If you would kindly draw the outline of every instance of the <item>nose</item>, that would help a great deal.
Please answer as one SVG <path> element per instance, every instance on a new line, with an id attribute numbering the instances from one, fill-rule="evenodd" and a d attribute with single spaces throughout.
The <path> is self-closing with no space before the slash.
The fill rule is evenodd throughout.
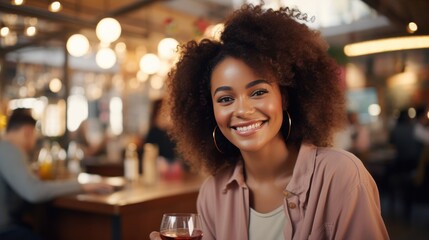
<path id="1" fill-rule="evenodd" d="M 236 106 L 235 113 L 237 117 L 245 117 L 251 114 L 256 110 L 250 100 L 246 97 L 240 97 L 236 102 Z"/>

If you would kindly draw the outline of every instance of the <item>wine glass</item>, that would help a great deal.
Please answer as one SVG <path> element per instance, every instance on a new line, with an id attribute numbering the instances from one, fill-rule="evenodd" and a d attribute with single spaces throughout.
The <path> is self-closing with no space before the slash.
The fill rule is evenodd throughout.
<path id="1" fill-rule="evenodd" d="M 201 240 L 203 235 L 201 228 L 200 218 L 198 214 L 190 213 L 167 213 L 163 215 L 160 230 L 160 235 L 163 240 Z"/>

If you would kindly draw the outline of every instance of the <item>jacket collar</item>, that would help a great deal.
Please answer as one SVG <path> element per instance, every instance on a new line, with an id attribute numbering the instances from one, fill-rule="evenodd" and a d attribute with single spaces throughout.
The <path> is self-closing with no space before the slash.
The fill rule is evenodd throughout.
<path id="1" fill-rule="evenodd" d="M 288 185 L 285 190 L 289 193 L 293 195 L 297 195 L 301 202 L 305 202 L 307 197 L 307 191 L 309 190 L 311 181 L 315 167 L 316 157 L 317 151 L 317 147 L 311 144 L 302 143 L 299 151 L 296 163 L 294 169 L 291 181 Z M 247 188 L 244 177 L 244 165 L 242 160 L 240 160 L 233 169 L 232 173 L 229 178 L 224 185 L 223 192 L 226 193 L 230 187 L 231 188 L 233 184 L 237 184 L 238 186 L 243 188 Z"/>
<path id="2" fill-rule="evenodd" d="M 247 188 L 244 177 L 244 164 L 242 159 L 240 159 L 237 163 L 232 173 L 226 183 L 223 189 L 223 192 L 226 193 L 227 191 L 234 183 L 243 188 Z"/>
<path id="3" fill-rule="evenodd" d="M 316 163 L 317 147 L 311 144 L 307 144 L 303 143 L 300 148 L 295 166 L 291 180 L 287 186 L 285 190 L 293 195 L 298 195 L 300 202 L 306 202 L 307 198 L 307 193 L 309 190 Z"/>

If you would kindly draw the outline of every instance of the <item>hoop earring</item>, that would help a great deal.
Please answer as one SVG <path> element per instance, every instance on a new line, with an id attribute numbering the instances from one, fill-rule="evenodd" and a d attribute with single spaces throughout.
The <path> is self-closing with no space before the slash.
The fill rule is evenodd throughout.
<path id="1" fill-rule="evenodd" d="M 288 139 L 290 135 L 292 124 L 291 118 L 287 110 L 286 109 L 286 113 L 288 117 L 288 124 L 289 122 L 287 137 L 286 135 L 285 141 L 285 143 Z"/>
<path id="2" fill-rule="evenodd" d="M 220 153 L 225 153 L 218 147 L 217 143 L 216 138 L 216 129 L 218 128 L 217 124 L 214 129 L 212 134 L 213 138 L 214 144 L 216 148 Z"/>

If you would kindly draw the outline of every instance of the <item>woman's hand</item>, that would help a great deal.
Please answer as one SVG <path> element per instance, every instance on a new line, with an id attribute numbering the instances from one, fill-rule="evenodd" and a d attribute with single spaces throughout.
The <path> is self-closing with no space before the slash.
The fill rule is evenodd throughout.
<path id="1" fill-rule="evenodd" d="M 149 236 L 150 238 L 150 240 L 162 240 L 160 236 L 160 233 L 155 231 L 154 231 L 152 232 L 151 232 Z"/>
<path id="2" fill-rule="evenodd" d="M 110 185 L 105 183 L 84 183 L 86 184 L 82 184 L 81 186 L 84 192 L 88 193 L 105 194 L 109 194 L 113 192 L 113 186 Z"/>

